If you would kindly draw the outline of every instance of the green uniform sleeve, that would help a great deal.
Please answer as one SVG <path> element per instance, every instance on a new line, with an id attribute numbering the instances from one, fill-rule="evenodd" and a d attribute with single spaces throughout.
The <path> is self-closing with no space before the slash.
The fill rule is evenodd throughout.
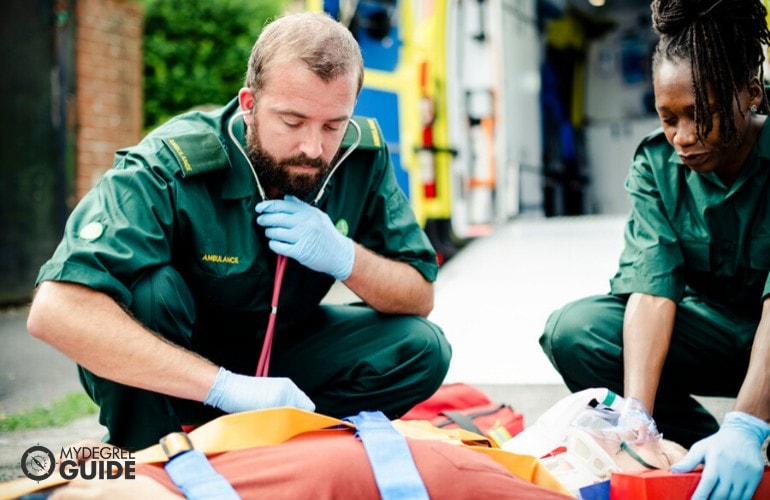
<path id="1" fill-rule="evenodd" d="M 354 239 L 368 248 L 385 257 L 404 262 L 412 266 L 429 281 L 435 281 L 438 273 L 438 266 L 435 251 L 425 233 L 417 221 L 408 199 L 397 184 L 392 161 L 376 122 L 370 119 L 364 129 L 366 138 L 366 128 L 370 128 L 369 133 L 376 138 L 372 164 L 369 168 L 373 168 L 376 173 L 372 180 L 362 220 Z"/>
<path id="2" fill-rule="evenodd" d="M 36 283 L 51 280 L 79 283 L 106 293 L 127 306 L 131 304 L 130 286 L 144 270 L 170 261 L 174 222 L 172 210 L 170 181 L 174 178 L 163 169 L 147 166 L 142 156 L 120 153 L 114 168 L 108 171 L 99 182 L 79 203 L 68 220 L 63 238 L 51 259 L 41 268 Z"/>
<path id="3" fill-rule="evenodd" d="M 618 295 L 641 293 L 665 297 L 678 302 L 683 296 L 685 284 L 682 270 L 683 256 L 675 230 L 667 216 L 653 164 L 661 159 L 654 156 L 645 147 L 640 147 L 635 155 L 631 169 L 626 181 L 626 189 L 630 198 L 631 209 L 624 235 L 624 248 L 621 254 L 618 273 L 611 280 L 611 293 Z"/>

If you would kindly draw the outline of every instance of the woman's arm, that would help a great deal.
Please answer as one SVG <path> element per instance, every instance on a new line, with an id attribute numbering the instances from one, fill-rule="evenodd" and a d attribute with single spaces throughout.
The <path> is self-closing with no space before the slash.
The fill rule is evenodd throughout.
<path id="1" fill-rule="evenodd" d="M 648 411 L 652 414 L 663 365 L 670 347 L 676 312 L 676 304 L 668 298 L 634 292 L 629 298 L 624 318 L 623 341 L 624 376 L 624 397 L 635 397 L 644 404 Z"/>

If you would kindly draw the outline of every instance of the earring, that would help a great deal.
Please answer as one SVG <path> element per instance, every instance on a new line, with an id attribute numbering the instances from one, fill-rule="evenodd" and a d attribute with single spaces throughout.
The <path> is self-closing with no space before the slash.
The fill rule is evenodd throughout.
<path id="1" fill-rule="evenodd" d="M 756 104 L 752 104 L 750 108 L 751 112 L 756 113 L 758 109 L 758 108 Z"/>

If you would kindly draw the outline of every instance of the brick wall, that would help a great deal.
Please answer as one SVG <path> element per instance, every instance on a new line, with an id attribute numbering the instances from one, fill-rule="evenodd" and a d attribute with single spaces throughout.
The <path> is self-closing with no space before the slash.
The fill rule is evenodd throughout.
<path id="1" fill-rule="evenodd" d="M 142 137 L 143 117 L 143 67 L 142 56 L 143 12 L 141 6 L 135 0 L 77 0 L 76 53 L 76 179 L 75 194 L 79 200 L 112 165 L 114 151 L 135 143 Z"/>

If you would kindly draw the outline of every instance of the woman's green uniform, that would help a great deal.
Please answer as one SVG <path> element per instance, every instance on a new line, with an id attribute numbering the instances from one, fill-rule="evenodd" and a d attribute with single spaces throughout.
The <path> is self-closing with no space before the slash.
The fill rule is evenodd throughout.
<path id="1" fill-rule="evenodd" d="M 719 430 L 716 420 L 691 395 L 735 397 L 746 374 L 752 342 L 760 317 L 763 300 L 770 295 L 770 146 L 770 126 L 765 124 L 754 147 L 733 184 L 727 187 L 714 173 L 698 174 L 683 164 L 660 130 L 648 135 L 637 149 L 626 185 L 631 200 L 631 213 L 625 229 L 625 244 L 609 295 L 589 297 L 569 304 L 551 315 L 539 343 L 572 391 L 603 385 L 619 393 L 623 392 L 622 330 L 626 299 L 636 292 L 669 298 L 678 304 L 671 347 L 662 374 L 653 415 L 664 435 L 686 446 Z"/>

